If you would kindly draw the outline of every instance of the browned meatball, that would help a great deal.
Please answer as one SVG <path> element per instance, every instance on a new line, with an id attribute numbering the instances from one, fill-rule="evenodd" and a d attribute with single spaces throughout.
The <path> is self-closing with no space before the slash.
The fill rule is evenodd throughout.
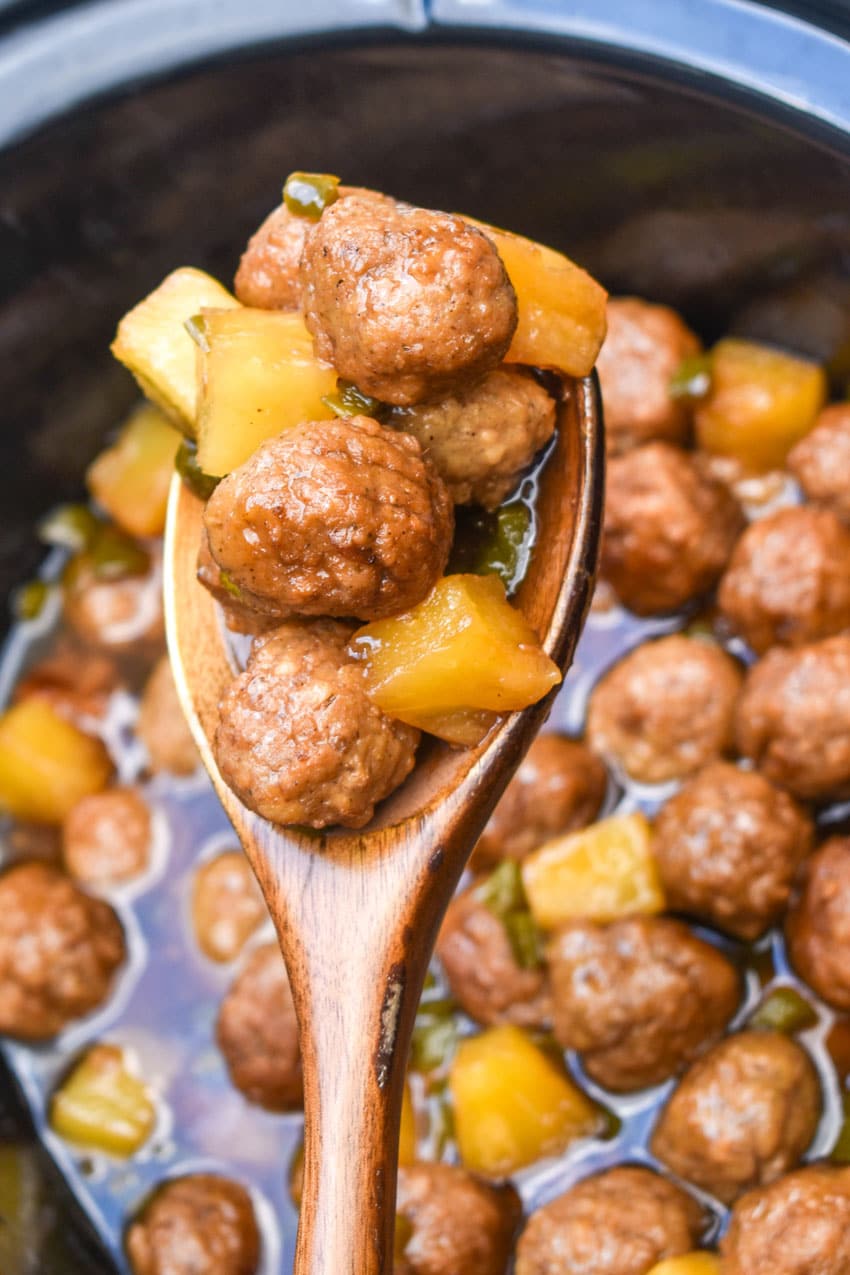
<path id="1" fill-rule="evenodd" d="M 416 440 L 363 416 L 303 424 L 265 443 L 248 460 L 219 484 L 206 506 L 204 517 L 212 555 L 237 590 L 246 590 L 250 604 L 273 615 L 323 615 L 375 619 L 399 613 L 415 605 L 428 594 L 445 569 L 453 535 L 453 509 L 447 490 Z"/>
<path id="2" fill-rule="evenodd" d="M 455 503 L 475 503 L 494 510 L 516 486 L 520 474 L 555 430 L 555 401 L 530 375 L 517 368 L 500 367 L 473 386 L 439 402 L 394 409 L 391 424 L 415 436 L 446 483 Z"/>
<path id="3" fill-rule="evenodd" d="M 485 235 L 458 216 L 352 195 L 328 207 L 308 240 L 300 263 L 305 317 L 318 356 L 333 364 L 341 375 L 384 402 L 403 405 L 439 399 L 479 379 L 499 364 L 506 353 L 518 321 L 515 293 L 494 244 Z"/>
<path id="4" fill-rule="evenodd" d="M 562 1047 L 581 1051 L 586 1070 L 593 1079 L 614 1091 L 628 1091 L 656 1084 L 676 1073 L 720 1036 L 737 1009 L 741 989 L 735 968 L 717 949 L 695 937 L 685 925 L 667 918 L 630 918 L 605 926 L 582 921 L 570 923 L 555 936 L 548 948 L 556 1036 Z"/>
<path id="5" fill-rule="evenodd" d="M 370 820 L 376 803 L 393 791 L 412 769 L 420 732 L 384 714 L 367 694 L 363 668 L 346 654 L 349 627 L 332 621 L 315 621 L 305 624 L 293 622 L 256 641 L 245 671 L 233 681 L 222 699 L 213 749 L 224 779 L 246 805 L 274 823 L 324 827 L 334 824 L 359 828 Z"/>
<path id="6" fill-rule="evenodd" d="M 151 768 L 156 772 L 164 770 L 177 775 L 188 775 L 193 773 L 199 765 L 199 756 L 178 697 L 168 656 L 164 655 L 157 663 L 149 677 L 142 694 L 137 725 L 137 735 L 146 748 Z"/>
<path id="7" fill-rule="evenodd" d="M 802 507 L 781 509 L 752 524 L 739 540 L 720 585 L 717 596 L 721 617 L 733 632 L 743 637 L 755 651 L 762 653 L 777 643 L 794 646 L 829 636 L 850 626 L 850 532 L 831 511 Z"/>
<path id="8" fill-rule="evenodd" d="M 194 928 L 199 947 L 212 960 L 226 962 L 234 959 L 267 916 L 261 892 L 247 858 L 240 848 L 224 852 L 200 867 L 195 874 L 192 905 Z"/>
<path id="9" fill-rule="evenodd" d="M 621 602 L 641 616 L 674 610 L 710 589 L 722 573 L 744 521 L 739 506 L 726 487 L 701 473 L 689 455 L 664 443 L 650 443 L 609 461 L 606 478 L 606 506 L 601 565 L 602 574 L 613 586 Z"/>
<path id="10" fill-rule="evenodd" d="M 611 299 L 608 304 L 608 324 L 607 335 L 597 361 L 605 414 L 606 436 L 610 448 L 616 452 L 656 439 L 683 444 L 688 436 L 689 412 L 685 404 L 672 398 L 669 391 L 670 381 L 682 361 L 700 351 L 700 341 L 674 310 L 630 297 Z"/>
<path id="11" fill-rule="evenodd" d="M 734 1205 L 729 1230 L 721 1243 L 722 1275 L 843 1275 L 850 1270 L 850 1168 L 813 1165 L 789 1174 L 767 1187 L 747 1193 Z"/>
<path id="12" fill-rule="evenodd" d="M 842 403 L 829 406 L 822 411 L 813 430 L 792 449 L 787 458 L 788 468 L 797 479 L 807 497 L 818 504 L 830 509 L 846 523 L 850 523 L 850 483 L 846 480 L 850 469 L 850 404 Z"/>
<path id="13" fill-rule="evenodd" d="M 204 531 L 198 555 L 197 579 L 215 598 L 221 607 L 226 625 L 233 632 L 255 636 L 267 632 L 278 624 L 278 618 L 265 613 L 260 609 L 263 605 L 262 600 L 257 600 L 257 606 L 251 606 L 251 597 L 246 590 L 237 588 L 226 576 L 211 554 L 208 537 Z"/>
<path id="14" fill-rule="evenodd" d="M 669 906 L 696 916 L 740 938 L 752 941 L 778 920 L 788 902 L 797 869 L 814 844 L 812 820 L 791 797 L 756 772 L 743 771 L 728 763 L 714 762 L 704 768 L 664 805 L 655 824 L 654 849 Z"/>
<path id="15" fill-rule="evenodd" d="M 143 644 L 150 648 L 161 644 L 164 638 L 161 561 L 159 549 L 151 552 L 150 568 L 146 573 L 100 579 L 87 555 L 79 555 L 71 560 L 63 578 L 64 617 L 78 636 L 91 645 L 113 651 L 125 651 Z"/>
<path id="16" fill-rule="evenodd" d="M 732 748 L 734 707 L 741 685 L 741 673 L 736 662 L 716 645 L 699 639 L 673 635 L 645 643 L 624 657 L 596 686 L 590 698 L 586 736 L 592 749 L 616 761 L 630 777 L 642 782 L 655 783 L 686 777 Z"/>
<path id="17" fill-rule="evenodd" d="M 119 674 L 112 657 L 102 653 L 84 649 L 80 643 L 60 638 L 48 654 L 28 669 L 24 677 L 16 685 L 13 697 L 15 702 L 34 697 L 44 700 L 61 715 L 76 724 L 92 718 L 101 718 L 107 709 L 110 696 L 119 685 Z"/>
<path id="18" fill-rule="evenodd" d="M 840 635 L 793 650 L 773 649 L 748 671 L 735 713 L 735 733 L 738 750 L 751 759 L 767 778 L 801 798 L 818 800 L 850 794 L 850 637 Z"/>
<path id="19" fill-rule="evenodd" d="M 260 1235 L 249 1194 L 240 1184 L 218 1175 L 192 1174 L 168 1182 L 157 1190 L 128 1230 L 126 1245 L 133 1275 L 256 1275 L 260 1258 Z"/>
<path id="20" fill-rule="evenodd" d="M 646 1275 L 659 1261 L 691 1251 L 703 1225 L 702 1209 L 687 1193 L 651 1170 L 636 1166 L 620 1166 L 584 1180 L 531 1215 L 518 1244 L 515 1275 Z"/>
<path id="21" fill-rule="evenodd" d="M 243 305 L 261 309 L 296 310 L 300 308 L 301 294 L 299 267 L 305 243 L 313 224 L 307 217 L 294 214 L 282 203 L 269 214 L 251 238 L 242 256 L 234 281 L 234 290 L 237 298 Z"/>
<path id="22" fill-rule="evenodd" d="M 806 1052 L 793 1040 L 775 1032 L 746 1031 L 724 1039 L 689 1069 L 664 1109 L 654 1131 L 651 1146 L 654 1154 L 675 1172 L 728 1205 L 751 1187 L 766 1185 L 797 1164 L 815 1134 L 820 1117 L 821 1095 L 817 1073 Z"/>
<path id="23" fill-rule="evenodd" d="M 118 786 L 85 797 L 76 804 L 64 821 L 62 832 L 64 861 L 69 873 L 80 881 L 96 885 L 122 881 L 137 875 L 147 868 L 150 856 L 152 829 L 150 810 L 141 792 L 135 787 Z"/>
<path id="24" fill-rule="evenodd" d="M 270 943 L 257 948 L 231 986 L 221 1005 L 216 1028 L 217 1041 L 225 1060 L 231 1080 L 249 1101 L 274 1112 L 298 1108 L 303 1100 L 303 1083 L 297 1024 L 290 986 L 282 956 L 276 944 Z"/>
<path id="25" fill-rule="evenodd" d="M 399 1168 L 397 1211 L 412 1231 L 404 1246 L 403 1255 L 394 1262 L 394 1275 L 473 1275 L 504 1275 L 512 1249 L 513 1240 L 521 1215 L 521 1207 L 515 1191 L 510 1186 L 496 1187 L 477 1180 L 462 1169 L 448 1164 L 421 1164 Z"/>
<path id="26" fill-rule="evenodd" d="M 46 1040 L 57 1034 L 67 1023 L 96 1009 L 109 994 L 114 975 L 126 956 L 122 926 L 110 905 L 86 895 L 63 874 L 41 862 L 17 865 L 0 876 L 0 1033 L 30 1040 Z"/>
<path id="27" fill-rule="evenodd" d="M 544 1027 L 551 1021 L 551 999 L 547 977 L 542 967 L 527 969 L 518 964 L 503 921 L 479 899 L 477 886 L 473 886 L 455 898 L 449 906 L 437 941 L 437 952 L 454 996 L 470 1017 L 485 1025 L 510 1023 L 523 1027 Z"/>
<path id="28" fill-rule="evenodd" d="M 472 863 L 477 868 L 492 865 L 504 859 L 520 860 L 548 839 L 582 828 L 592 822 L 599 812 L 607 787 L 607 771 L 602 761 L 580 742 L 555 733 L 546 733 L 535 739 L 496 807 L 477 844 Z"/>
<path id="29" fill-rule="evenodd" d="M 833 837 L 822 846 L 806 865 L 801 892 L 788 918 L 787 931 L 790 958 L 797 971 L 822 998 L 838 1009 L 850 1011 L 850 838 Z"/>

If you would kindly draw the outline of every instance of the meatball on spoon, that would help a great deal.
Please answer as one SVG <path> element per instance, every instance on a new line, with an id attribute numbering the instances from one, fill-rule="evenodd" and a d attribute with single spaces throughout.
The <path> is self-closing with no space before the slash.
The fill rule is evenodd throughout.
<path id="1" fill-rule="evenodd" d="M 551 698 L 506 717 L 479 745 L 458 751 L 436 743 L 423 751 L 410 779 L 380 807 L 377 818 L 363 832 L 315 835 L 273 825 L 250 811 L 226 785 L 214 761 L 212 746 L 220 698 L 234 675 L 213 597 L 195 580 L 203 505 L 176 479 L 171 492 L 166 539 L 165 587 L 168 640 L 178 692 L 205 765 L 263 889 L 286 960 L 300 1026 L 305 1090 L 306 1151 L 303 1199 L 295 1265 L 295 1275 L 391 1275 L 398 1138 L 405 1069 L 416 1009 L 441 917 L 482 828 L 551 704 Z M 539 542 L 517 600 L 551 658 L 564 669 L 570 662 L 592 592 L 601 519 L 604 445 L 595 381 L 570 381 L 561 408 L 557 445 L 544 471 L 538 507 L 540 524 Z"/>

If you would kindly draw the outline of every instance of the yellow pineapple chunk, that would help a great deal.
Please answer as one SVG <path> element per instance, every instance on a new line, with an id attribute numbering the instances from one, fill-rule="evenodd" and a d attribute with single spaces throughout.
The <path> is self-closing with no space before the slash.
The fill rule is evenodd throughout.
<path id="1" fill-rule="evenodd" d="M 299 313 L 243 308 L 235 310 L 204 311 L 201 325 L 202 345 L 199 357 L 200 381 L 197 461 L 203 472 L 221 477 L 245 462 L 261 443 L 304 421 L 330 419 L 335 413 L 321 400 L 336 391 L 337 375 L 332 367 L 314 357 L 312 339 Z"/>
<path id="2" fill-rule="evenodd" d="M 498 713 L 519 710 L 539 700 L 562 679 L 559 669 L 542 650 L 536 635 L 520 612 L 506 601 L 504 585 L 497 577 L 460 574 L 443 577 L 424 601 L 400 616 L 367 624 L 353 635 L 351 649 L 355 656 L 364 660 L 371 698 L 389 715 L 452 740 L 452 724 L 444 715 Z M 488 719 L 479 716 L 475 724 L 479 732 Z"/>
<path id="3" fill-rule="evenodd" d="M 473 221 L 494 242 L 517 295 L 519 316 L 518 326 L 505 361 L 555 369 L 572 376 L 587 376 L 593 368 L 607 331 L 606 307 L 608 294 L 597 281 L 563 254 L 521 236 Z"/>
<path id="4" fill-rule="evenodd" d="M 491 1029 L 461 1042 L 452 1065 L 449 1080 L 454 1110 L 456 1137 L 462 1163 L 469 1170 L 494 1179 L 505 1176 L 544 1157 L 559 1154 L 574 1140 L 600 1130 L 601 1114 L 553 1060 L 516 1027 L 506 1026 Z"/>
<path id="5" fill-rule="evenodd" d="M 61 824 L 72 808 L 84 797 L 105 788 L 112 773 L 112 763 L 102 742 L 84 733 L 60 715 L 43 699 L 30 697 L 13 706 L 0 716 L 0 810 L 22 819 L 51 824 Z"/>
<path id="6" fill-rule="evenodd" d="M 694 416 L 698 445 L 708 452 L 736 458 L 750 472 L 763 472 L 782 466 L 792 446 L 811 430 L 826 398 L 827 388 L 825 373 L 819 365 L 764 345 L 728 337 L 716 344 L 711 356 L 711 390 L 698 405 Z"/>
<path id="7" fill-rule="evenodd" d="M 113 355 L 132 372 L 146 397 L 156 404 L 181 431 L 191 437 L 196 435 L 197 396 L 196 345 L 183 325 L 205 307 L 221 309 L 240 306 L 235 298 L 213 278 L 204 272 L 188 267 L 175 270 L 151 293 L 121 319 L 112 348 Z"/>
<path id="8" fill-rule="evenodd" d="M 50 1112 L 50 1123 L 55 1132 L 70 1141 L 120 1156 L 130 1156 L 143 1145 L 153 1130 L 156 1114 L 154 1103 L 145 1084 L 129 1070 L 122 1050 L 115 1045 L 99 1044 L 88 1051 L 52 1097 Z"/>
<path id="9" fill-rule="evenodd" d="M 659 871 L 652 850 L 650 824 L 641 813 L 613 816 L 599 821 L 580 831 L 549 841 L 525 859 L 521 868 L 524 887 L 534 920 L 543 929 L 553 929 L 573 919 L 586 919 L 604 923 L 637 914 L 653 914 L 664 910 L 665 902 Z"/>
<path id="10" fill-rule="evenodd" d="M 137 537 L 159 536 L 164 530 L 169 486 L 174 470 L 174 461 L 181 436 L 159 409 L 147 404 L 134 412 L 124 425 L 116 442 L 99 454 L 89 467 L 85 478 L 91 495 L 122 529 Z"/>
<path id="11" fill-rule="evenodd" d="M 721 1268 L 719 1256 L 705 1251 L 694 1251 L 694 1252 L 666 1259 L 660 1263 L 652 1267 L 647 1275 L 719 1275 Z"/>

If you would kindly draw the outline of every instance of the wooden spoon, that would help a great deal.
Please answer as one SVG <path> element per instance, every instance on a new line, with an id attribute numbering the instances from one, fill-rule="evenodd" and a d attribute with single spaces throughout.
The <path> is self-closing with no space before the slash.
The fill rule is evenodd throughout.
<path id="1" fill-rule="evenodd" d="M 384 802 L 374 823 L 361 832 L 311 835 L 273 825 L 248 810 L 221 779 L 211 748 L 221 695 L 234 675 L 214 598 L 195 580 L 203 505 L 176 477 L 171 488 L 165 551 L 165 602 L 168 643 L 178 692 L 207 771 L 258 878 L 277 931 L 289 974 L 300 1027 L 305 1089 L 305 1158 L 303 1195 L 295 1263 L 295 1275 L 390 1275 L 393 1268 L 393 1232 L 400 1115 L 409 1045 L 423 982 L 441 918 L 481 829 L 551 705 L 551 698 L 503 719 L 479 746 L 457 751 L 439 744 L 425 748 L 406 785 Z M 517 601 L 551 657 L 566 670 L 580 632 L 592 592 L 602 512 L 604 454 L 598 391 L 594 378 L 566 384 L 557 442 L 540 481 L 538 543 Z"/>

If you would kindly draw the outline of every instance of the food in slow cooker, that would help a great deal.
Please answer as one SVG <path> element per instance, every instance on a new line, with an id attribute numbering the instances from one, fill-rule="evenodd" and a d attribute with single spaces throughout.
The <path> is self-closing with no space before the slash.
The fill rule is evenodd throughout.
<path id="1" fill-rule="evenodd" d="M 850 1010 L 850 839 L 834 837 L 827 840 L 805 865 L 799 895 L 788 914 L 787 931 L 789 956 L 794 967 L 807 983 L 827 1002 L 840 1010 Z"/>
<path id="2" fill-rule="evenodd" d="M 144 686 L 140 700 L 137 728 L 138 737 L 145 748 L 149 765 L 153 771 L 166 771 L 179 776 L 190 775 L 198 768 L 200 761 L 196 746 L 178 698 L 168 655 L 162 655 L 154 666 Z"/>
<path id="3" fill-rule="evenodd" d="M 821 412 L 813 429 L 798 442 L 788 455 L 788 467 L 799 483 L 806 496 L 816 505 L 830 509 L 846 523 L 850 523 L 850 494 L 846 480 L 846 475 L 850 461 L 850 406 L 840 403 L 831 405 Z"/>
<path id="4" fill-rule="evenodd" d="M 256 1275 L 259 1266 L 261 1243 L 259 1230 L 250 1196 L 241 1185 L 222 1176 L 204 1173 L 195 1173 L 167 1182 L 157 1190 L 127 1231 L 127 1248 L 133 1275 Z"/>
<path id="5" fill-rule="evenodd" d="M 224 1058 L 232 1082 L 251 1102 L 273 1111 L 286 1111 L 300 1107 L 303 1095 L 303 1082 L 297 1022 L 287 973 L 277 943 L 267 943 L 253 950 L 222 1001 L 216 1024 L 216 1040 Z"/>
<path id="6" fill-rule="evenodd" d="M 768 1272 L 772 1275 L 838 1275 L 850 1268 L 850 1169 L 818 1164 L 791 1173 L 770 1185 L 747 1193 L 734 1206 L 728 1231 L 721 1242 L 722 1275 L 753 1275 L 757 1272 Z"/>
<path id="7" fill-rule="evenodd" d="M 131 879 L 145 871 L 149 863 L 153 833 L 151 811 L 139 787 L 126 785 L 112 787 L 85 797 L 72 808 L 62 826 L 62 848 L 64 863 L 69 874 L 84 885 L 102 885 Z"/>
<path id="8" fill-rule="evenodd" d="M 396 1258 L 393 1275 L 478 1275 L 504 1275 L 522 1214 L 519 1197 L 511 1186 L 493 1186 L 452 1165 L 422 1163 L 400 1168 L 398 1177 Z"/>

